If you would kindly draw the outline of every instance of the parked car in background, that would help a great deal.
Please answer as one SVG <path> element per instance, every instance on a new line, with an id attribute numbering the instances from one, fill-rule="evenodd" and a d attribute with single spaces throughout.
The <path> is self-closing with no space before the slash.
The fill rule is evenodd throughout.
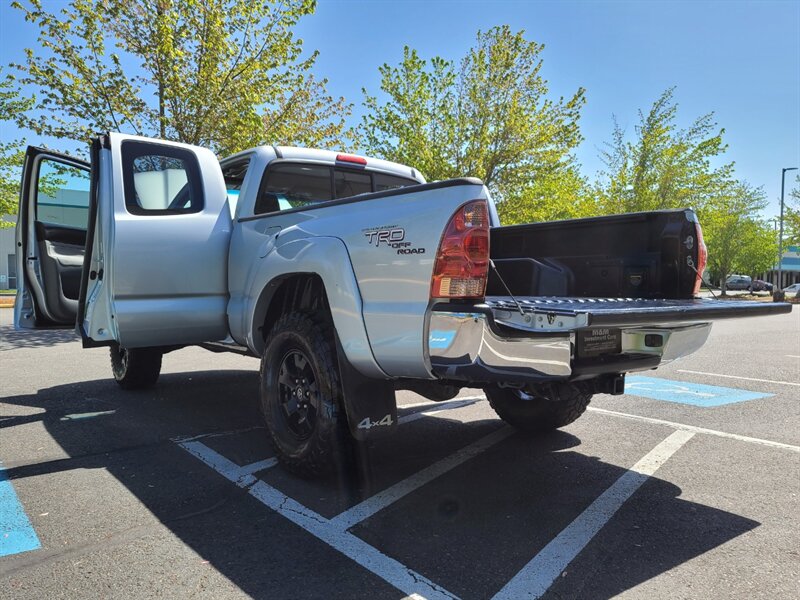
<path id="1" fill-rule="evenodd" d="M 726 290 L 750 290 L 752 283 L 752 279 L 750 276 L 738 275 L 731 275 L 726 279 L 725 286 Z"/>
<path id="2" fill-rule="evenodd" d="M 800 294 L 800 283 L 795 283 L 781 290 L 787 294 L 792 295 L 792 294 L 796 295 Z"/>
<path id="3" fill-rule="evenodd" d="M 754 292 L 762 291 L 771 292 L 773 291 L 773 284 L 759 279 L 752 280 L 750 290 Z"/>

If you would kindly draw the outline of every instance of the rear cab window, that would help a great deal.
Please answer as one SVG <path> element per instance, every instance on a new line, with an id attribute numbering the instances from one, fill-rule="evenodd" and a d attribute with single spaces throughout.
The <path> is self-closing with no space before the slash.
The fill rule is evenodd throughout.
<path id="1" fill-rule="evenodd" d="M 254 208 L 254 215 L 274 213 L 291 209 L 302 208 L 329 201 L 374 192 L 384 191 L 419 184 L 415 179 L 360 169 L 352 169 L 318 164 L 286 161 L 271 163 L 264 174 Z"/>
<path id="2" fill-rule="evenodd" d="M 357 172 L 338 169 L 334 169 L 334 185 L 336 198 L 342 198 L 373 192 L 371 173 L 367 172 Z"/>
<path id="3" fill-rule="evenodd" d="M 407 178 L 381 173 L 373 173 L 374 186 L 374 191 L 379 192 L 386 191 L 411 185 L 416 185 L 420 183 L 415 180 L 411 180 Z"/>
<path id="4" fill-rule="evenodd" d="M 278 163 L 268 167 L 263 180 L 255 206 L 255 214 L 269 213 L 294 208 L 302 207 L 331 200 L 332 196 L 330 167 L 325 166 L 297 163 Z"/>

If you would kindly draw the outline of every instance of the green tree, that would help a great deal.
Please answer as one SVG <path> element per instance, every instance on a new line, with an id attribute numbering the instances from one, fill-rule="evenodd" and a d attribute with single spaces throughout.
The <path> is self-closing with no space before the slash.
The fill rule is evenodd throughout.
<path id="1" fill-rule="evenodd" d="M 26 60 L 17 66 L 22 84 L 35 92 L 33 106 L 16 117 L 19 125 L 42 135 L 88 141 L 97 131 L 117 131 L 150 135 L 210 147 L 222 155 L 267 142 L 339 144 L 351 106 L 326 94 L 326 80 L 316 81 L 310 73 L 318 53 L 302 58 L 302 42 L 292 32 L 299 19 L 315 10 L 314 0 L 257 1 L 233 0 L 74 0 L 56 12 L 47 11 L 40 0 L 31 0 L 25 4 L 13 2 L 39 30 L 38 49 L 26 49 Z"/>
<path id="2" fill-rule="evenodd" d="M 753 218 L 741 232 L 740 247 L 738 254 L 736 270 L 744 274 L 755 278 L 760 274 L 772 269 L 776 264 L 778 248 L 778 240 L 775 230 L 768 221 L 758 218 Z"/>
<path id="3" fill-rule="evenodd" d="M 611 141 L 600 155 L 606 167 L 596 184 L 597 212 L 609 214 L 676 208 L 695 208 L 700 218 L 709 252 L 708 273 L 711 279 L 723 282 L 733 272 L 754 275 L 773 267 L 777 251 L 776 236 L 760 215 L 767 204 L 763 190 L 734 179 L 733 163 L 724 163 L 724 129 L 719 128 L 712 113 L 697 117 L 686 130 L 678 126 L 678 106 L 674 99 L 674 88 L 669 88 L 655 101 L 647 113 L 640 111 L 634 138 L 630 140 L 615 118 Z"/>
<path id="4" fill-rule="evenodd" d="M 615 118 L 612 139 L 600 156 L 607 168 L 601 172 L 596 190 L 598 210 L 605 214 L 611 214 L 672 208 L 694 207 L 700 209 L 726 185 L 733 171 L 732 162 L 718 167 L 712 165 L 727 150 L 723 140 L 724 129 L 719 129 L 712 113 L 700 116 L 686 130 L 677 126 L 678 105 L 674 102 L 674 88 L 669 88 L 657 99 L 646 114 L 640 110 L 634 139 L 630 140 Z"/>
<path id="5" fill-rule="evenodd" d="M 13 226 L 13 222 L 4 219 L 5 215 L 11 215 L 16 214 L 18 205 L 21 168 L 24 158 L 24 141 L 11 139 L 12 135 L 5 134 L 12 129 L 11 120 L 19 113 L 29 108 L 31 102 L 20 98 L 14 78 L 10 75 L 3 76 L 0 69 L 0 125 L 4 134 L 0 137 L 0 228 L 5 228 Z"/>
<path id="6" fill-rule="evenodd" d="M 401 64 L 380 66 L 382 96 L 372 96 L 364 89 L 366 111 L 358 131 L 360 144 L 367 153 L 417 167 L 430 181 L 460 176 L 474 176 L 483 180 L 493 194 L 504 222 L 525 222 L 548 216 L 572 216 L 583 205 L 575 201 L 586 186 L 572 152 L 581 140 L 578 122 L 585 99 L 583 89 L 578 89 L 570 99 L 548 97 L 548 84 L 541 74 L 543 45 L 526 39 L 523 31 L 513 32 L 508 25 L 477 33 L 476 44 L 457 65 L 438 56 L 426 61 L 415 50 L 405 47 Z"/>
<path id="7" fill-rule="evenodd" d="M 719 282 L 725 295 L 725 281 L 729 275 L 736 272 L 753 275 L 766 270 L 774 266 L 777 253 L 777 241 L 774 232 L 767 222 L 760 219 L 760 213 L 767 204 L 765 193 L 762 188 L 756 188 L 744 182 L 728 182 L 716 195 L 710 198 L 699 214 L 708 251 L 708 262 L 707 271 L 711 279 Z"/>
<path id="8" fill-rule="evenodd" d="M 785 205 L 784 226 L 784 242 L 785 246 L 791 245 L 796 246 L 800 246 L 800 174 L 795 179 L 795 187 L 790 191 L 788 200 Z"/>

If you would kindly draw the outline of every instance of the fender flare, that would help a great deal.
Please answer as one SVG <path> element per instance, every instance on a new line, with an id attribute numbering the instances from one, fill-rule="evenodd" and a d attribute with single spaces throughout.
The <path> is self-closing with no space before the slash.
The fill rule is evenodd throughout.
<path id="1" fill-rule="evenodd" d="M 260 262 L 251 279 L 250 290 L 260 289 L 258 296 L 252 295 L 248 298 L 245 313 L 246 345 L 259 357 L 263 352 L 264 346 L 262 329 L 270 302 L 280 283 L 288 276 L 299 274 L 312 274 L 320 277 L 325 289 L 335 330 L 340 341 L 343 352 L 349 364 L 365 377 L 373 379 L 388 379 L 387 375 L 379 366 L 372 352 L 362 314 L 362 301 L 355 274 L 344 242 L 338 238 L 325 236 L 317 236 L 291 240 L 277 244 Z"/>
<path id="2" fill-rule="evenodd" d="M 275 293 L 286 278 L 298 274 L 315 275 L 321 279 L 327 297 L 333 323 L 344 407 L 351 435 L 358 440 L 374 439 L 395 432 L 397 424 L 397 411 L 394 384 L 380 368 L 372 355 L 362 314 L 361 299 L 353 269 L 345 245 L 340 239 L 331 237 L 299 238 L 278 246 L 263 259 L 254 279 L 269 273 L 270 279 L 261 285 L 261 293 L 248 309 L 248 346 L 259 355 L 263 352 L 263 324 Z"/>

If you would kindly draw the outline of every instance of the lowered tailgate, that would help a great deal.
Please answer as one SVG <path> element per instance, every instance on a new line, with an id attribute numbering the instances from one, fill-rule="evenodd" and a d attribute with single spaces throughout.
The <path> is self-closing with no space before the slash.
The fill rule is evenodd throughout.
<path id="1" fill-rule="evenodd" d="M 518 329 L 558 332 L 588 327 L 616 327 L 695 323 L 731 318 L 779 314 L 791 312 L 792 306 L 788 303 L 707 299 L 641 299 L 619 298 L 520 297 L 496 296 L 486 298 L 486 303 L 497 323 Z"/>
<path id="2" fill-rule="evenodd" d="M 519 384 L 540 383 L 547 380 L 595 377 L 651 369 L 692 353 L 703 345 L 711 328 L 710 322 L 718 319 L 788 313 L 793 307 L 786 303 L 701 299 L 659 299 L 490 296 L 483 303 L 475 305 L 436 304 L 431 312 L 428 347 L 433 372 L 442 379 L 486 383 Z"/>

